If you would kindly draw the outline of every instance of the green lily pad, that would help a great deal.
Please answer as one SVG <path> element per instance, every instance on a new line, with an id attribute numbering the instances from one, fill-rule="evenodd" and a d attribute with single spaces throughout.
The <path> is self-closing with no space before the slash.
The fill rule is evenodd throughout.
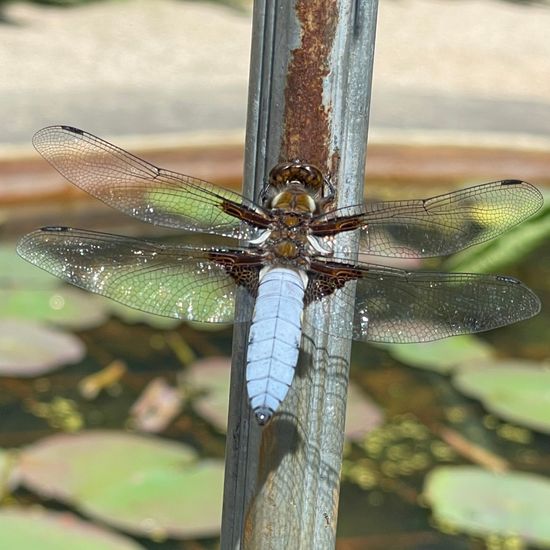
<path id="1" fill-rule="evenodd" d="M 385 344 L 381 346 L 388 351 L 392 357 L 405 364 L 442 373 L 448 373 L 459 365 L 489 359 L 493 354 L 493 348 L 478 338 L 470 335 L 463 335 L 425 343 L 413 344 Z"/>
<path id="2" fill-rule="evenodd" d="M 0 548 L 15 550 L 28 550 L 32 549 L 51 550 L 138 550 L 145 548 L 133 541 L 121 535 L 93 525 L 69 513 L 47 512 L 37 508 L 28 509 L 16 507 L 0 509 Z"/>
<path id="3" fill-rule="evenodd" d="M 84 345 L 80 339 L 73 335 L 29 321 L 13 319 L 0 319 L 0 374 L 5 376 L 32 377 L 40 375 L 65 365 L 78 362 L 84 357 L 86 351 Z"/>
<path id="4" fill-rule="evenodd" d="M 224 471 L 224 463 L 220 459 L 201 462 L 185 468 L 175 468 L 169 469 L 160 467 L 146 470 L 139 474 L 125 478 L 92 494 L 83 496 L 82 503 L 79 507 L 83 513 L 131 533 L 159 538 L 192 538 L 218 535 L 220 529 Z"/>
<path id="5" fill-rule="evenodd" d="M 73 435 L 58 435 L 47 438 L 22 450 L 17 476 L 26 487 L 48 497 L 52 497 L 78 508 L 83 513 L 99 518 L 104 522 L 124 529 L 132 533 L 158 538 L 169 537 L 185 538 L 216 535 L 219 531 L 223 484 L 224 461 L 197 462 L 195 451 L 186 445 L 149 436 L 141 436 L 115 431 L 91 431 Z"/>
<path id="6" fill-rule="evenodd" d="M 550 433 L 550 370 L 535 362 L 515 360 L 494 362 L 484 362 L 460 372 L 454 377 L 453 381 L 457 388 L 466 394 L 481 400 L 485 407 L 496 415 L 512 422 L 546 433 Z"/>
<path id="7" fill-rule="evenodd" d="M 0 314 L 4 317 L 50 322 L 77 330 L 92 328 L 102 324 L 106 319 L 105 310 L 98 298 L 76 289 L 63 286 L 57 288 L 34 290 L 16 290 L 0 289 Z"/>
<path id="8" fill-rule="evenodd" d="M 448 527 L 452 527 L 467 533 L 480 536 L 496 535 L 504 537 L 518 537 L 525 542 L 546 547 L 550 544 L 550 523 L 547 518 L 550 507 L 550 480 L 533 474 L 513 472 L 502 474 L 492 473 L 478 467 L 470 466 L 461 467 L 442 467 L 434 469 L 427 477 L 424 489 L 425 498 L 431 506 L 436 520 Z"/>
<path id="9" fill-rule="evenodd" d="M 134 435 L 125 432 L 97 430 L 98 431 L 84 431 L 74 435 L 58 434 L 44 439 L 22 450 L 18 471 L 22 481 L 26 486 L 43 495 L 66 501 L 72 501 L 91 491 L 99 490 L 126 477 L 153 467 L 166 468 L 187 466 L 196 459 L 196 452 L 186 445 L 151 437 Z"/>
<path id="10" fill-rule="evenodd" d="M 182 394 L 177 388 L 172 386 L 163 377 L 158 377 L 151 381 L 131 408 L 130 415 L 136 430 L 144 432 L 157 433 L 165 429 L 179 413 L 181 411 L 183 399 Z"/>
<path id="11" fill-rule="evenodd" d="M 226 432 L 228 414 L 231 359 L 226 357 L 211 357 L 196 361 L 185 370 L 183 378 L 193 389 L 202 394 L 193 401 L 193 406 L 197 413 L 218 428 L 222 432 Z"/>
<path id="12" fill-rule="evenodd" d="M 15 244 L 7 245 L 0 245 L 0 279 L 2 286 L 7 287 L 20 289 L 25 288 L 31 288 L 42 289 L 59 287 L 62 283 L 58 278 L 43 270 L 24 260 L 16 253 Z"/>
<path id="13" fill-rule="evenodd" d="M 346 414 L 345 433 L 347 438 L 353 441 L 361 441 L 372 431 L 384 423 L 384 414 L 381 408 L 371 399 L 365 394 L 359 386 L 350 381 L 348 388 L 348 397 L 346 409 Z"/>
<path id="14" fill-rule="evenodd" d="M 171 329 L 181 324 L 181 320 L 152 314 L 129 307 L 116 301 L 100 297 L 101 300 L 107 310 L 127 323 L 132 324 L 143 323 L 157 329 Z"/>

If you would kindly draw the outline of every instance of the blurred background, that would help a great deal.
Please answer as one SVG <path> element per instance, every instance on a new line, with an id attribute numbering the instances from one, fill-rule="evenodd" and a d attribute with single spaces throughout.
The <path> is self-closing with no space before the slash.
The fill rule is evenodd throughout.
<path id="1" fill-rule="evenodd" d="M 130 235 L 164 238 L 168 232 L 132 220 L 80 192 L 52 169 L 31 147 L 32 134 L 46 125 L 66 124 L 85 129 L 166 168 L 239 190 L 241 183 L 252 7 L 248 0 L 210 2 L 178 0 L 0 1 L 0 396 L 1 548 L 66 548 L 216 548 L 218 539 L 232 327 L 204 328 L 143 314 L 65 286 L 17 258 L 13 247 L 22 234 L 42 225 L 70 225 Z M 501 273 L 519 277 L 539 295 L 544 306 L 539 317 L 476 337 L 451 339 L 431 345 L 387 346 L 354 345 L 346 447 L 338 529 L 338 548 L 405 549 L 550 548 L 548 513 L 550 505 L 550 332 L 549 328 L 550 270 L 548 189 L 550 182 L 550 3 L 496 0 L 380 0 L 365 194 L 368 200 L 425 197 L 474 184 L 506 178 L 525 179 L 545 193 L 547 205 L 531 219 L 496 241 L 427 265 L 430 269 Z"/>

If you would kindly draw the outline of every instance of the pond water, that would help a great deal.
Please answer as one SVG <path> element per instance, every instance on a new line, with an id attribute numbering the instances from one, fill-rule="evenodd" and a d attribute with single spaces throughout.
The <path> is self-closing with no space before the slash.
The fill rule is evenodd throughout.
<path id="1" fill-rule="evenodd" d="M 0 325 L 0 464 L 4 482 L 1 513 L 17 505 L 24 521 L 38 509 L 68 512 L 119 536 L 112 548 L 216 548 L 221 491 L 203 489 L 210 483 L 218 485 L 224 452 L 224 427 L 232 326 L 209 329 L 128 312 L 101 299 L 64 288 L 13 258 L 13 239 L 3 243 L 0 324 L 17 318 L 22 325 Z M 345 453 L 338 525 L 339 548 L 400 549 L 457 549 L 538 547 L 550 544 L 550 535 L 543 519 L 550 505 L 550 490 L 544 492 L 550 471 L 550 314 L 544 304 L 550 303 L 550 250 L 546 242 L 537 245 L 517 264 L 498 270 L 521 279 L 540 296 L 544 309 L 535 319 L 431 349 L 408 346 L 406 352 L 390 347 L 353 344 L 351 377 L 360 400 Z M 486 364 L 516 378 L 500 388 L 498 373 L 482 382 L 469 382 L 470 370 Z M 190 457 L 180 469 L 192 478 L 173 479 L 175 466 L 166 443 L 177 442 Z M 52 335 L 28 331 L 28 325 L 75 337 L 77 342 L 52 340 L 53 349 L 62 347 L 66 355 L 54 353 L 47 347 Z M 526 513 L 525 488 L 512 474 L 530 472 L 541 492 L 533 492 Z M 480 490 L 472 500 L 453 492 L 454 475 L 466 475 L 460 486 Z M 178 517 L 173 508 L 201 510 L 201 520 Z M 493 485 L 474 478 L 480 472 L 500 472 Z M 10 535 L 0 546 L 33 534 L 29 528 Z M 152 436 L 161 458 L 147 455 Z M 101 430 L 99 439 L 86 440 L 89 430 Z M 133 497 L 131 487 L 145 491 Z M 111 488 L 106 496 L 98 488 Z M 80 548 L 70 541 L 66 547 Z M 467 503 L 463 511 L 457 503 Z"/>

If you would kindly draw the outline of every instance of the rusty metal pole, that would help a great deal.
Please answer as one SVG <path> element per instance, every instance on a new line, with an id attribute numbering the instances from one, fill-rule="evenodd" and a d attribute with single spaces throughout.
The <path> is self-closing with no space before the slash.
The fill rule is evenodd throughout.
<path id="1" fill-rule="evenodd" d="M 245 194 L 257 197 L 271 167 L 278 162 L 297 158 L 316 165 L 328 174 L 336 187 L 338 207 L 360 203 L 363 198 L 364 170 L 377 8 L 376 0 L 256 0 L 254 7 L 253 34 L 245 166 Z M 336 526 L 349 364 L 350 341 L 308 331 L 306 315 L 302 350 L 296 376 L 289 394 L 271 423 L 262 430 L 255 423 L 248 409 L 244 376 L 246 327 L 236 327 L 226 455 L 226 474 L 222 529 L 222 549 L 250 548 L 273 549 L 329 549 L 335 546 Z M 324 307 L 309 307 L 308 316 L 324 315 L 328 334 L 331 322 L 353 314 L 349 304 L 341 303 L 337 292 Z M 335 246 L 353 254 L 354 242 L 353 237 L 339 240 Z M 253 306 L 244 300 L 238 304 L 239 309 Z"/>

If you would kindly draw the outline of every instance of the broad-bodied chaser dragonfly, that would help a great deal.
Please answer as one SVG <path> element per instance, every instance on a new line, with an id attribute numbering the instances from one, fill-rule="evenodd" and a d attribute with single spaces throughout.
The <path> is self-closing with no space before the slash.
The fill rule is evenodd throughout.
<path id="1" fill-rule="evenodd" d="M 22 238 L 17 251 L 24 258 L 72 284 L 153 314 L 201 322 L 251 321 L 235 309 L 236 289 L 242 287 L 256 298 L 248 340 L 246 376 L 249 400 L 258 422 L 265 425 L 285 397 L 292 382 L 300 348 L 303 309 L 339 290 L 339 299 L 348 301 L 354 312 L 353 321 L 332 321 L 330 331 L 338 336 L 376 342 L 423 342 L 460 334 L 483 331 L 529 318 L 541 309 L 536 294 L 512 277 L 462 273 L 408 272 L 389 267 L 356 262 L 331 250 L 335 235 L 357 229 L 361 251 L 372 255 L 417 258 L 445 255 L 490 239 L 526 219 L 541 207 L 542 195 L 530 184 L 516 180 L 497 181 L 426 199 L 378 203 L 334 208 L 334 188 L 317 167 L 296 160 L 279 164 L 271 170 L 260 204 L 209 183 L 157 167 L 89 133 L 67 126 L 54 126 L 40 130 L 32 139 L 37 151 L 71 182 L 114 208 L 155 225 L 240 239 L 234 246 L 205 247 L 157 242 L 66 227 L 44 227 Z M 328 331 L 321 320 L 312 319 L 312 330 Z"/>

